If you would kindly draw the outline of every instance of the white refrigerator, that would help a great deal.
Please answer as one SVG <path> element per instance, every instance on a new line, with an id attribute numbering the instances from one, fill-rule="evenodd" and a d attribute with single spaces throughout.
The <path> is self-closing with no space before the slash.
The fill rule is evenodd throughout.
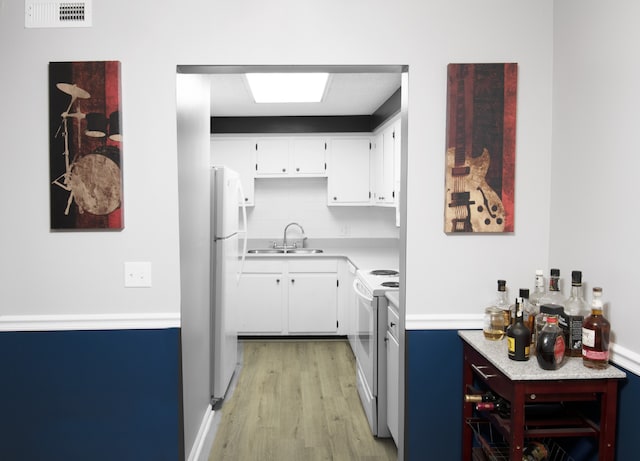
<path id="1" fill-rule="evenodd" d="M 238 173 L 225 167 L 213 167 L 211 171 L 211 211 L 213 235 L 212 250 L 212 279 L 211 340 L 211 355 L 213 362 L 211 369 L 211 391 L 213 403 L 224 399 L 238 362 L 237 347 L 237 313 L 238 285 L 246 252 L 246 213 L 244 207 L 239 207 L 244 201 Z M 240 228 L 239 217 L 241 213 L 244 221 Z M 241 238 L 244 248 L 240 249 Z"/>

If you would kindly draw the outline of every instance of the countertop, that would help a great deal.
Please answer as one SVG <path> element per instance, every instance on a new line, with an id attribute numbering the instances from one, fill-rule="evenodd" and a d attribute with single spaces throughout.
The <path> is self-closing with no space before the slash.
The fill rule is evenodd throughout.
<path id="1" fill-rule="evenodd" d="M 539 367 L 535 356 L 524 362 L 514 361 L 508 358 L 506 339 L 496 341 L 488 340 L 484 337 L 482 330 L 459 330 L 458 335 L 471 346 L 485 357 L 495 366 L 510 379 L 514 381 L 537 380 L 562 380 L 622 379 L 626 377 L 626 373 L 611 365 L 605 370 L 596 370 L 585 367 L 582 363 L 582 357 L 567 357 L 563 366 L 557 370 L 545 370 Z"/>
<path id="2" fill-rule="evenodd" d="M 399 304 L 399 292 L 397 291 L 387 291 L 385 294 L 386 298 L 388 299 L 390 304 L 393 304 L 396 308 L 397 311 Z"/>
<path id="3" fill-rule="evenodd" d="M 399 270 L 399 256 L 398 241 L 394 239 L 308 239 L 305 246 L 307 248 L 323 249 L 323 253 L 311 254 L 247 254 L 246 257 L 251 259 L 256 258 L 330 258 L 342 257 L 347 259 L 358 269 L 370 270 L 379 269 Z M 269 248 L 269 240 L 252 240 L 248 241 L 247 249 L 262 248 Z"/>

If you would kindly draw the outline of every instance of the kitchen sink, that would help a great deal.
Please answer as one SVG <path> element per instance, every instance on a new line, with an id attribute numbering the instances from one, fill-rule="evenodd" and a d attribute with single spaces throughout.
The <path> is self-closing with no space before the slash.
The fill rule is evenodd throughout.
<path id="1" fill-rule="evenodd" d="M 323 249 L 298 248 L 286 249 L 288 250 L 280 249 L 269 248 L 267 249 L 252 249 L 248 250 L 249 254 L 300 254 L 314 254 L 323 253 Z"/>

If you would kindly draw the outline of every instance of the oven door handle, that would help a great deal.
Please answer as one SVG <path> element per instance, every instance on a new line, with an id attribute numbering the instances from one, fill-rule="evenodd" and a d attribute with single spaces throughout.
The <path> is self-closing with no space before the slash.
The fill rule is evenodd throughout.
<path id="1" fill-rule="evenodd" d="M 357 295 L 361 298 L 365 300 L 369 303 L 373 301 L 373 298 L 362 292 L 359 286 L 360 285 L 358 279 L 353 280 L 353 288 L 356 294 Z"/>

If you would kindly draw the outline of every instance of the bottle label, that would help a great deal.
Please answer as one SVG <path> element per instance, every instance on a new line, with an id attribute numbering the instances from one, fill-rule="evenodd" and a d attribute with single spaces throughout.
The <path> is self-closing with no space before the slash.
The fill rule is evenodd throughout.
<path id="1" fill-rule="evenodd" d="M 582 332 L 582 342 L 584 346 L 591 347 L 591 348 L 595 347 L 595 342 L 596 332 L 593 330 L 588 329 L 583 327 Z"/>
<path id="2" fill-rule="evenodd" d="M 593 350 L 583 349 L 582 354 L 584 358 L 592 360 L 601 361 L 608 361 L 609 359 L 609 351 L 597 351 Z"/>
<path id="3" fill-rule="evenodd" d="M 556 337 L 556 339 L 554 347 L 554 356 L 556 364 L 560 364 L 562 362 L 565 352 L 565 344 L 563 336 L 561 334 Z"/>

